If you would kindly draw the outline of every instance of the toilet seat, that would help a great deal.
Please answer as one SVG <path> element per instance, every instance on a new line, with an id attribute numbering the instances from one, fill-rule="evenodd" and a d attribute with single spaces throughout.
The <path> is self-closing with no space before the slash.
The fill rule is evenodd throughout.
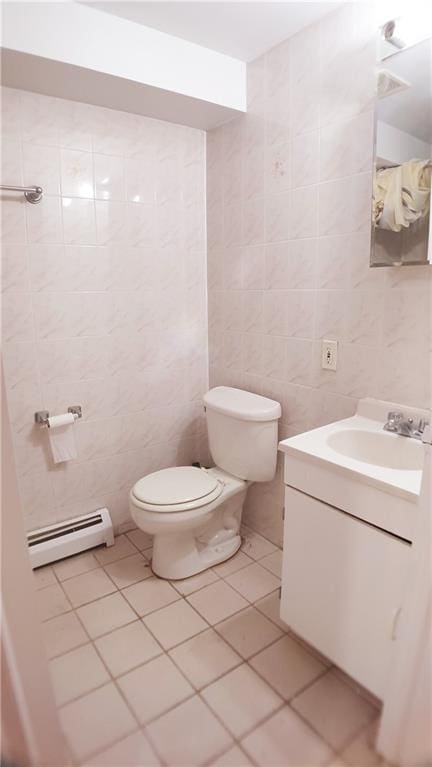
<path id="1" fill-rule="evenodd" d="M 139 480 L 132 488 L 131 495 L 138 506 L 145 509 L 162 513 L 171 512 L 187 511 L 201 507 L 210 503 L 220 495 L 223 489 L 223 482 L 204 469 L 188 466 L 183 467 L 174 467 L 161 470 L 148 475 Z"/>

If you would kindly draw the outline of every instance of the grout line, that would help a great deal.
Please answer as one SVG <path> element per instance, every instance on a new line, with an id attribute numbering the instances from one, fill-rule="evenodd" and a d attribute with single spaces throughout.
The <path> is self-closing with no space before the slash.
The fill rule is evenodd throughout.
<path id="1" fill-rule="evenodd" d="M 91 760 L 99 756 L 107 750 L 117 745 L 130 736 L 135 735 L 142 732 L 142 727 L 138 725 L 138 728 L 129 733 L 123 735 L 117 739 L 113 742 L 94 752 L 92 752 L 81 760 L 76 763 L 76 767 L 82 767 L 82 765 L 88 765 L 91 767 Z"/>
<path id="2" fill-rule="evenodd" d="M 260 596 L 254 601 L 245 596 L 237 587 L 227 580 L 230 576 L 226 576 L 228 577 L 223 579 L 230 588 L 231 588 L 245 600 L 250 605 L 254 605 L 257 600 L 265 598 L 270 596 L 274 593 L 278 591 L 280 587 L 280 582 L 278 587 L 273 588 L 272 590 L 267 593 Z M 241 572 L 240 570 L 236 572 Z M 235 575 L 236 573 L 231 574 Z M 255 563 L 258 564 L 258 562 Z M 265 571 L 268 572 L 270 571 Z"/>
<path id="3" fill-rule="evenodd" d="M 345 743 L 337 750 L 330 744 L 326 740 L 314 727 L 308 720 L 292 707 L 292 701 L 310 687 L 322 677 L 331 672 L 332 666 L 324 668 L 323 672 L 306 685 L 297 691 L 288 701 L 284 700 L 280 694 L 269 682 L 269 681 L 250 665 L 250 661 L 262 652 L 275 644 L 287 635 L 291 637 L 293 641 L 297 641 L 290 630 L 284 632 L 277 623 L 273 621 L 260 610 L 256 603 L 251 603 L 246 607 L 239 610 L 216 624 L 210 624 L 208 620 L 197 611 L 189 602 L 187 597 L 191 596 L 199 591 L 203 590 L 205 586 L 188 595 L 179 594 L 179 598 L 170 604 L 176 604 L 181 599 L 192 608 L 197 615 L 207 624 L 207 627 L 188 638 L 178 643 L 169 649 L 165 649 L 157 638 L 145 623 L 144 619 L 149 615 L 169 607 L 171 605 L 164 605 L 148 613 L 144 616 L 140 616 L 128 601 L 128 603 L 137 617 L 135 621 L 130 621 L 107 632 L 97 637 L 90 637 L 77 612 L 84 604 L 53 617 L 56 618 L 73 611 L 77 617 L 79 622 L 83 627 L 85 633 L 89 638 L 89 642 L 82 643 L 75 647 L 50 659 L 53 660 L 76 650 L 90 643 L 94 648 L 108 674 L 110 680 L 63 704 L 58 708 L 60 709 L 69 704 L 77 701 L 89 694 L 113 682 L 115 686 L 128 708 L 131 712 L 134 719 L 138 724 L 139 730 L 143 732 L 160 758 L 163 764 L 166 764 L 154 745 L 146 729 L 148 725 L 172 711 L 186 701 L 191 700 L 194 696 L 198 696 L 216 719 L 218 720 L 233 741 L 229 748 L 225 748 L 220 754 L 212 757 L 212 761 L 233 748 L 233 743 L 243 750 L 241 745 L 241 741 L 286 706 L 289 706 L 292 711 L 305 722 L 308 727 L 325 743 L 329 746 L 333 754 L 339 754 L 365 730 L 370 726 L 371 722 L 364 725 Z M 268 716 L 261 720 L 240 737 L 234 736 L 228 729 L 226 725 L 210 707 L 202 696 L 202 692 L 210 686 L 222 679 L 230 673 L 244 664 L 250 667 L 278 696 L 282 701 L 281 705 L 273 711 Z M 164 712 L 149 720 L 145 725 L 141 725 L 118 684 L 118 679 L 164 655 L 168 657 L 183 677 L 192 688 L 193 692 L 184 699 L 181 703 L 177 703 Z M 199 689 L 186 675 L 171 656 L 171 651 L 180 646 L 209 631 L 213 631 L 224 641 L 228 644 L 238 656 L 239 662 L 233 667 Z M 113 633 L 136 621 L 140 620 L 153 638 L 160 649 L 159 653 L 146 661 L 115 677 L 104 660 L 96 645 L 96 641 L 103 637 Z M 248 610 L 251 606 L 254 607 L 276 627 L 283 632 L 283 633 L 270 643 L 263 647 L 245 660 L 236 649 L 218 630 L 219 625 L 227 620 Z M 101 748 L 97 753 L 99 753 L 121 741 L 127 736 L 123 736 L 119 739 Z M 361 695 L 362 694 L 342 679 L 340 681 L 352 689 L 355 694 Z M 113 594 L 109 594 L 100 597 L 97 599 L 85 604 L 89 605 Z M 63 592 L 62 583 L 54 572 L 54 575 Z M 275 593 L 274 591 L 269 594 L 259 598 L 258 602 Z M 128 555 L 108 564 L 121 561 L 132 555 Z M 314 656 L 313 652 L 309 651 L 307 647 L 304 647 L 304 651 Z M 116 591 L 112 593 L 123 593 L 116 585 Z M 99 568 L 105 571 L 105 567 L 99 563 Z M 302 642 L 298 641 L 299 646 L 303 647 Z M 148 579 L 144 579 L 135 583 L 139 583 Z M 93 755 L 88 755 L 86 761 Z M 70 601 L 65 593 L 66 600 Z M 218 576 L 222 580 L 226 580 L 222 577 Z M 208 762 L 209 767 L 212 762 Z"/>
<path id="4" fill-rule="evenodd" d="M 87 693 L 69 702 L 75 702 L 79 700 L 97 689 L 100 689 L 109 684 L 113 683 L 116 689 L 137 725 L 139 729 L 141 726 L 131 706 L 124 695 L 120 687 L 117 683 L 117 678 L 115 678 L 96 645 L 94 640 L 90 638 L 91 644 L 100 660 L 107 672 L 109 677 L 109 681 Z M 124 739 L 128 735 L 124 735 L 120 738 L 112 743 L 106 743 L 103 748 L 92 754 L 88 754 L 85 758 L 86 762 L 97 753 L 100 753 Z M 63 707 L 58 707 L 59 711 Z M 82 627 L 86 630 L 84 626 Z"/>
<path id="5" fill-rule="evenodd" d="M 246 658 L 241 653 L 237 647 L 224 635 L 219 627 L 224 623 L 232 618 L 237 617 L 251 609 L 254 609 L 254 605 L 250 605 L 245 608 L 214 625 L 213 628 L 220 637 L 242 658 L 244 662 L 247 662 L 266 649 L 281 640 L 285 636 L 280 628 L 281 634 L 274 639 L 273 639 L 258 650 Z M 277 628 L 277 624 L 274 624 L 267 618 L 271 624 Z M 262 613 L 259 614 L 263 617 L 266 618 Z"/>
<path id="6" fill-rule="evenodd" d="M 256 730 L 266 723 L 274 716 L 281 711 L 286 707 L 286 703 L 282 700 L 281 704 L 264 717 L 258 721 L 255 725 L 245 731 L 246 732 L 239 736 L 233 736 L 237 744 L 241 746 L 242 741 L 246 738 Z"/>
<path id="7" fill-rule="evenodd" d="M 292 706 L 294 700 L 302 694 L 314 684 L 328 674 L 330 674 L 332 669 L 330 668 L 324 671 L 320 676 L 307 685 L 287 702 L 287 704 L 298 717 L 303 720 L 306 725 L 323 741 L 327 744 L 334 754 L 338 754 L 340 753 L 339 749 L 345 749 L 368 725 L 362 725 L 359 731 L 352 738 L 350 737 L 348 742 L 345 742 L 342 746 L 337 748 L 329 742 L 325 736 L 316 729 L 315 725 L 306 718 L 307 717 Z"/>

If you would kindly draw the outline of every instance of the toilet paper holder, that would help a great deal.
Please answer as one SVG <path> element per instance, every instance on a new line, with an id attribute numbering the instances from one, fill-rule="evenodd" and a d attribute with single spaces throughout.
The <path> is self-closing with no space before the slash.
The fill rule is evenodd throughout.
<path id="1" fill-rule="evenodd" d="M 46 410 L 36 411 L 34 415 L 35 417 L 35 423 L 41 425 L 48 426 L 49 413 L 50 412 Z M 77 405 L 75 406 L 69 406 L 67 410 L 70 413 L 72 413 L 78 417 L 76 418 L 82 418 L 82 406 Z"/>

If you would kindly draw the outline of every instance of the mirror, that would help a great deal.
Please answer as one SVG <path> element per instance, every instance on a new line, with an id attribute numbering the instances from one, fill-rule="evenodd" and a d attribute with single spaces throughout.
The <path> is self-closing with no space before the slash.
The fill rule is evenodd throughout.
<path id="1" fill-rule="evenodd" d="M 403 26 L 393 20 L 386 23 L 381 29 L 379 62 L 377 74 L 377 89 L 375 135 L 375 155 L 373 179 L 371 257 L 370 265 L 374 267 L 380 266 L 426 264 L 432 262 L 431 204 L 432 146 L 432 37 L 409 45 L 404 44 Z"/>

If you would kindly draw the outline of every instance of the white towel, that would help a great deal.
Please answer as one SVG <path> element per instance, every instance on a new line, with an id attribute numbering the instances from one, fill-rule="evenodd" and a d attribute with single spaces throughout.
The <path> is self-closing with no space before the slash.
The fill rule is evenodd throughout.
<path id="1" fill-rule="evenodd" d="M 374 177 L 374 223 L 379 228 L 399 232 L 421 218 L 426 216 L 429 209 L 432 165 L 431 161 L 412 160 L 397 167 L 377 170 Z"/>

